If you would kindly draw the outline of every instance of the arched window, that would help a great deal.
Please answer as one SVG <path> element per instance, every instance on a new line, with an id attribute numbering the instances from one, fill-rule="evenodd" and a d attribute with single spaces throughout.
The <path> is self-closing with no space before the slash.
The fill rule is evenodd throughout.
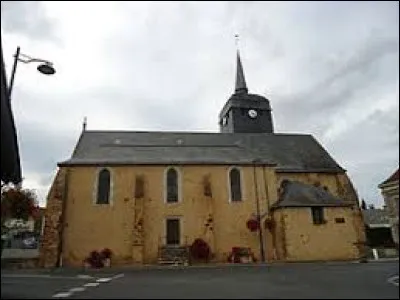
<path id="1" fill-rule="evenodd" d="M 178 196 L 179 191 L 178 190 L 178 172 L 173 168 L 169 168 L 166 175 L 166 193 L 167 191 L 166 198 L 166 202 L 169 203 L 174 203 L 178 202 L 179 197 Z"/>
<path id="2" fill-rule="evenodd" d="M 106 169 L 102 169 L 99 173 L 98 175 L 97 190 L 97 195 L 96 204 L 109 204 L 110 200 L 110 180 L 111 178 L 110 171 Z"/>
<path id="3" fill-rule="evenodd" d="M 237 201 L 241 201 L 242 199 L 241 183 L 241 179 L 240 170 L 236 168 L 232 168 L 229 173 L 230 189 L 230 195 L 231 199 L 230 199 L 232 202 Z"/>

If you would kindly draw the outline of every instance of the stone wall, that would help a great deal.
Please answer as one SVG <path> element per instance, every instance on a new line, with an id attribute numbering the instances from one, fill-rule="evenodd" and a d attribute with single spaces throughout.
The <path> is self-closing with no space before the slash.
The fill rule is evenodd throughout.
<path id="1" fill-rule="evenodd" d="M 181 200 L 177 203 L 165 204 L 165 174 L 166 166 L 108 167 L 111 171 L 111 199 L 109 205 L 99 205 L 95 202 L 97 175 L 100 168 L 85 166 L 60 169 L 49 192 L 43 241 L 40 250 L 40 264 L 45 267 L 56 267 L 61 252 L 63 265 L 79 266 L 91 251 L 109 248 L 113 253 L 112 264 L 157 263 L 159 247 L 164 244 L 166 219 L 171 217 L 180 218 L 182 245 L 189 245 L 197 238 L 202 238 L 210 245 L 215 261 L 226 262 L 232 247 L 250 247 L 259 261 L 260 257 L 260 246 L 258 233 L 249 231 L 246 226 L 247 220 L 255 214 L 258 199 L 261 213 L 265 215 L 271 205 L 277 201 L 277 183 L 284 179 L 292 179 L 310 183 L 318 182 L 335 195 L 339 196 L 345 201 L 354 203 L 353 209 L 346 210 L 346 225 L 329 225 L 326 229 L 326 236 L 333 234 L 340 228 L 346 228 L 353 244 L 362 243 L 364 234 L 364 227 L 357 203 L 357 195 L 349 179 L 346 174 L 312 174 L 308 173 L 288 174 L 276 174 L 274 168 L 266 168 L 246 166 L 241 166 L 243 202 L 231 203 L 229 199 L 229 166 L 179 166 Z M 286 228 L 292 219 L 301 218 L 307 228 L 309 221 L 308 214 L 300 213 L 289 214 L 288 219 L 276 218 L 277 224 L 283 222 L 283 227 L 275 232 L 263 228 L 264 247 L 267 261 L 286 259 L 288 254 L 290 240 L 295 239 Z M 350 246 L 346 244 L 346 250 L 337 257 L 354 259 L 354 245 Z M 136 193 L 137 177 L 144 178 L 144 192 Z M 208 178 L 210 192 L 204 193 L 204 177 Z M 316 255 L 307 253 L 300 258 L 292 255 L 294 259 L 305 259 L 308 254 L 312 260 Z M 208 219 L 212 219 L 212 226 L 205 227 Z M 303 223 L 291 222 L 301 229 Z"/>
<path id="2" fill-rule="evenodd" d="M 44 230 L 39 251 L 39 265 L 46 268 L 50 267 L 54 267 L 57 265 L 58 255 L 60 244 L 60 231 L 62 228 L 61 220 L 63 205 L 63 201 L 65 197 L 66 183 L 66 170 L 59 169 L 57 173 L 49 192 L 47 199 L 47 205 L 45 215 L 45 221 Z"/>
<path id="3" fill-rule="evenodd" d="M 277 175 L 278 187 L 283 179 L 294 180 L 307 184 L 318 185 L 326 189 L 331 193 L 345 202 L 351 204 L 353 209 L 351 211 L 352 217 L 348 220 L 352 225 L 356 235 L 354 243 L 358 248 L 358 257 L 361 258 L 366 256 L 366 237 L 363 216 L 359 205 L 359 201 L 357 193 L 350 179 L 346 173 L 292 173 L 278 172 Z M 280 251 L 282 252 L 283 247 L 281 250 L 277 249 L 278 256 Z M 278 236 L 283 233 L 276 233 Z M 278 244 L 281 238 L 278 238 Z M 282 253 L 279 254 L 282 258 Z"/>
<path id="4" fill-rule="evenodd" d="M 389 221 L 391 225 L 392 234 L 394 242 L 399 246 L 399 182 L 395 180 L 387 183 L 380 186 L 382 195 L 387 208 L 389 217 Z"/>
<path id="5" fill-rule="evenodd" d="M 159 247 L 165 244 L 167 218 L 179 218 L 181 226 L 181 246 L 189 245 L 197 238 L 203 238 L 209 245 L 216 261 L 226 262 L 232 247 L 250 247 L 258 259 L 260 258 L 258 234 L 247 229 L 246 222 L 256 211 L 256 203 L 254 179 L 256 177 L 260 209 L 264 213 L 267 209 L 269 202 L 274 203 L 276 199 L 275 172 L 270 168 L 263 169 L 256 167 L 256 176 L 252 167 L 241 167 L 243 202 L 231 203 L 229 199 L 228 180 L 230 166 L 179 166 L 181 199 L 178 203 L 170 204 L 165 203 L 165 173 L 168 166 L 117 166 L 109 167 L 111 174 L 111 188 L 110 205 L 96 205 L 96 189 L 97 175 L 100 168 L 96 167 L 69 167 L 69 185 L 68 199 L 65 211 L 65 224 L 63 234 L 63 265 L 78 266 L 82 264 L 83 259 L 89 255 L 91 251 L 109 248 L 113 252 L 112 265 L 143 263 L 158 263 Z M 140 176 L 144 181 L 144 193 L 136 193 L 136 182 Z M 264 234 L 267 255 L 272 257 L 272 251 L 267 250 L 272 238 L 269 234 Z M 204 177 L 208 178 L 207 194 L 204 190 Z M 56 261 L 56 256 L 52 255 L 47 259 L 48 263 Z M 52 197 L 48 197 L 53 204 L 60 203 Z M 57 243 L 48 243 L 48 248 L 55 247 Z M 57 242 L 57 236 L 52 239 Z"/>
<path id="6" fill-rule="evenodd" d="M 314 261 L 337 260 L 353 260 L 359 258 L 359 250 L 357 244 L 359 237 L 353 223 L 354 216 L 352 208 L 346 207 L 324 207 L 324 214 L 325 224 L 313 224 L 311 208 L 305 207 L 303 208 L 285 208 L 274 211 L 274 216 L 277 221 L 277 229 L 279 233 L 277 252 L 280 260 L 291 261 Z M 335 222 L 337 218 L 341 218 L 345 221 L 339 223 Z"/>

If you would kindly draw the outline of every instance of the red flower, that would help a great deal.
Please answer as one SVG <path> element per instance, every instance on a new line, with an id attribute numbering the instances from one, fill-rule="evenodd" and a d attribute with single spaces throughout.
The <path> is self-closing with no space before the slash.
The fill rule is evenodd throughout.
<path id="1" fill-rule="evenodd" d="M 111 259 L 112 253 L 112 251 L 108 248 L 106 248 L 101 251 L 101 256 L 105 259 Z"/>
<path id="2" fill-rule="evenodd" d="M 248 229 L 252 232 L 254 232 L 258 230 L 260 226 L 259 227 L 259 223 L 258 221 L 254 219 L 249 219 L 251 220 L 248 220 L 246 224 Z"/>

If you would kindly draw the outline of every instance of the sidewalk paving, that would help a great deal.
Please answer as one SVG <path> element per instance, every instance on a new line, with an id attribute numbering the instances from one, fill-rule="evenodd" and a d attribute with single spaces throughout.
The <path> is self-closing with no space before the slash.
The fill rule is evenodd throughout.
<path id="1" fill-rule="evenodd" d="M 71 267 L 49 268 L 13 268 L 1 267 L 2 273 L 15 274 L 51 274 L 58 275 L 56 274 L 78 275 L 87 274 L 93 276 L 104 274 L 134 272 L 148 270 L 166 270 L 189 269 L 197 269 L 214 268 L 218 269 L 225 268 L 244 268 L 249 267 L 253 268 L 262 267 L 272 267 L 309 265 L 336 265 L 359 264 L 363 263 L 357 260 L 358 261 L 329 261 L 307 262 L 277 262 L 261 263 L 243 264 L 221 263 L 198 264 L 186 266 L 180 265 L 121 265 L 98 269 L 86 269 L 82 267 Z M 398 262 L 400 258 L 386 258 L 377 260 L 371 259 L 366 262 L 369 263 Z"/>

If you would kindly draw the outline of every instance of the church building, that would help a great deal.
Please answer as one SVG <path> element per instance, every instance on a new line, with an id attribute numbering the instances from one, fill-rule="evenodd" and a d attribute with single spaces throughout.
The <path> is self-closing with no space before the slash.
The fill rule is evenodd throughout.
<path id="1" fill-rule="evenodd" d="M 311 134 L 288 134 L 275 132 L 270 101 L 263 96 L 249 93 L 238 51 L 235 89 L 219 113 L 219 132 L 168 132 L 100 131 L 83 129 L 70 159 L 58 163 L 58 170 L 48 195 L 43 241 L 40 250 L 40 262 L 42 266 L 51 267 L 58 265 L 80 266 L 92 251 L 107 248 L 112 251 L 112 265 L 153 264 L 162 262 L 167 252 L 179 249 L 189 252 L 194 241 L 200 239 L 207 243 L 211 252 L 209 262 L 230 262 L 233 249 L 246 249 L 251 252 L 257 262 L 335 260 L 352 260 L 362 258 L 365 234 L 356 192 L 346 172 Z"/>

